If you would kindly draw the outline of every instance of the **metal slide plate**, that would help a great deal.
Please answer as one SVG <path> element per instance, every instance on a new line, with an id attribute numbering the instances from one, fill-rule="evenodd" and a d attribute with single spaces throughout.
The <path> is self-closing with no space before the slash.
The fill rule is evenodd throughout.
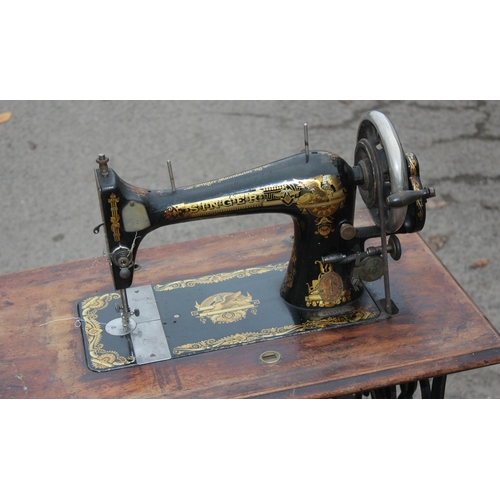
<path id="1" fill-rule="evenodd" d="M 130 335 L 137 364 L 144 364 L 166 360 L 172 358 L 163 327 L 155 297 L 151 285 L 133 288 L 128 295 L 129 303 L 131 310 L 139 309 L 140 313 L 139 316 L 134 318 L 137 326 Z"/>

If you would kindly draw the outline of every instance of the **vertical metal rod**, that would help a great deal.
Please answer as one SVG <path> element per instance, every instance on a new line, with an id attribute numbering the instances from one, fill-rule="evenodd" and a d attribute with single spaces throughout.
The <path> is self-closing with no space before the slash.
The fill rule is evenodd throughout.
<path id="1" fill-rule="evenodd" d="M 308 162 L 309 158 L 309 145 L 308 128 L 308 124 L 306 123 L 304 123 L 304 136 L 305 148 L 306 162 Z"/>
<path id="2" fill-rule="evenodd" d="M 385 227 L 385 222 L 383 190 L 383 176 L 378 160 L 372 161 L 373 168 L 374 168 L 377 181 L 377 193 L 380 224 L 382 253 L 384 276 L 385 307 L 387 313 L 392 315 L 392 304 L 390 292 L 389 272 L 387 246 L 387 239 Z"/>
<path id="3" fill-rule="evenodd" d="M 119 290 L 120 294 L 122 303 L 122 314 L 121 312 L 122 319 L 122 323 L 124 331 L 127 332 L 129 331 L 130 322 L 130 318 L 131 314 L 126 291 L 125 289 L 121 289 Z"/>
<path id="4" fill-rule="evenodd" d="M 172 192 L 175 192 L 176 190 L 174 178 L 173 173 L 172 165 L 170 160 L 167 160 L 167 165 L 169 173 L 170 180 L 172 189 Z"/>

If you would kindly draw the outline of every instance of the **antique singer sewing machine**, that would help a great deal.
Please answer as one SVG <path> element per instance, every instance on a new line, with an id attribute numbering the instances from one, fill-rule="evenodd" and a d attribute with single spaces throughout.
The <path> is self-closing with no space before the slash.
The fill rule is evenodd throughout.
<path id="1" fill-rule="evenodd" d="M 362 118 L 358 131 L 353 167 L 335 154 L 309 149 L 308 130 L 304 125 L 305 148 L 301 153 L 240 174 L 183 188 L 176 188 L 169 163 L 172 189 L 155 191 L 135 187 L 122 180 L 109 166 L 106 155 L 99 155 L 95 174 L 110 267 L 116 292 L 84 299 L 78 305 L 88 367 L 97 372 L 144 364 L 312 331 L 386 319 L 399 312 L 390 295 L 388 258 L 399 260 L 402 248 L 396 234 L 420 231 L 426 222 L 425 200 L 435 195 L 434 190 L 422 186 L 416 155 L 404 152 L 394 126 L 384 114 L 373 110 Z M 267 212 L 284 213 L 292 216 L 294 227 L 289 260 L 259 267 L 243 268 L 206 276 L 188 276 L 174 282 L 133 287 L 134 274 L 139 267 L 138 248 L 147 234 L 164 226 L 209 218 Z M 358 188 L 375 225 L 354 227 L 356 192 Z M 368 240 L 376 239 L 381 243 L 367 247 Z M 383 291 L 374 283 L 383 279 Z"/>

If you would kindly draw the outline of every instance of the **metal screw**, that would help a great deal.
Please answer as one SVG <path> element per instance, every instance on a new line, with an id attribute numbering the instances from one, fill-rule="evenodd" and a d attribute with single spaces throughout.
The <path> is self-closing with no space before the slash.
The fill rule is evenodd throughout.
<path id="1" fill-rule="evenodd" d="M 97 160 L 96 158 L 96 163 L 98 163 L 101 175 L 106 178 L 109 174 L 108 164 L 109 158 L 107 158 L 105 154 L 99 154 Z"/>

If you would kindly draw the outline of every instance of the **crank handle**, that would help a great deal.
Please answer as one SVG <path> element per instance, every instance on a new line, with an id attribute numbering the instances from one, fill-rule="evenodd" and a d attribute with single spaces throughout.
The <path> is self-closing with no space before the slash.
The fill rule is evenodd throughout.
<path id="1" fill-rule="evenodd" d="M 394 193 L 390 195 L 386 198 L 386 203 L 388 207 L 393 208 L 398 208 L 408 206 L 413 203 L 419 200 L 431 198 L 436 196 L 435 189 L 433 188 L 424 188 L 421 190 L 415 190 L 399 191 Z"/>

